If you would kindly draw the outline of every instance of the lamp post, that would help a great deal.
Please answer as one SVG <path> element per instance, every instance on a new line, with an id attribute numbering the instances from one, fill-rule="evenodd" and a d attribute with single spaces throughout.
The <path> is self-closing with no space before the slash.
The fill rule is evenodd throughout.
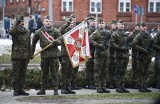
<path id="1" fill-rule="evenodd" d="M 48 14 L 50 17 L 52 21 L 53 19 L 53 3 L 52 5 L 53 1 L 54 0 L 48 0 Z"/>

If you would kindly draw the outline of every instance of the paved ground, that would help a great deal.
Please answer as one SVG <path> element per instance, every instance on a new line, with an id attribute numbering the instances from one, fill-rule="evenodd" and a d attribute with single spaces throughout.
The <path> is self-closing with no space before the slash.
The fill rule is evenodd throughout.
<path id="1" fill-rule="evenodd" d="M 23 96 L 15 96 L 11 95 L 14 93 L 11 91 L 6 92 L 8 91 L 5 92 L 0 92 L 0 104 L 86 104 L 84 103 L 89 104 L 98 104 L 115 103 L 122 103 L 122 104 L 126 102 L 126 101 L 132 103 L 134 102 L 146 104 L 146 103 L 151 104 L 153 104 L 153 99 L 124 99 L 126 98 L 122 99 L 97 99 L 99 100 L 95 99 L 77 99 L 79 100 L 71 99 L 65 99 L 47 100 L 43 101 L 45 100 L 41 100 L 37 99 L 39 100 L 30 101 L 30 102 L 26 100 L 22 101 L 24 100 L 17 100 L 17 99 L 25 97 Z M 90 94 L 90 95 L 94 94 L 98 94 L 96 92 L 96 90 L 80 89 L 82 90 L 76 90 L 76 95 L 85 95 Z M 37 91 L 35 90 L 28 90 L 30 91 L 26 91 L 30 93 L 29 97 L 30 96 L 38 96 L 36 95 Z M 51 96 L 53 95 L 53 91 L 51 90 L 47 90 L 46 93 L 46 95 L 51 95 Z M 138 93 L 138 90 L 133 89 L 129 89 L 131 93 Z M 155 92 L 160 93 L 158 89 L 149 88 L 153 91 L 151 92 Z M 114 94 L 115 92 L 116 94 L 115 89 L 111 89 L 111 93 Z M 60 91 L 59 89 L 59 94 L 62 95 L 60 92 Z"/>

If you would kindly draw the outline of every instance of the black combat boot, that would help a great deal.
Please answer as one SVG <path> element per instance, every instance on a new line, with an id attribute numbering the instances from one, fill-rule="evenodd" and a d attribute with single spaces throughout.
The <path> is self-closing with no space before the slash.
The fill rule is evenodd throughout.
<path id="1" fill-rule="evenodd" d="M 46 93 L 45 94 L 45 89 L 43 88 L 41 88 L 40 91 L 37 92 L 37 95 L 45 95 Z"/>
<path id="2" fill-rule="evenodd" d="M 139 92 L 146 92 L 146 91 L 143 86 L 140 86 L 139 88 Z"/>
<path id="3" fill-rule="evenodd" d="M 25 92 L 24 89 L 20 89 L 19 91 L 19 95 L 27 95 L 28 97 L 29 93 Z"/>
<path id="4" fill-rule="evenodd" d="M 13 95 L 15 96 L 19 96 L 19 90 L 18 89 L 14 89 Z"/>
<path id="5" fill-rule="evenodd" d="M 66 89 L 67 90 L 69 94 L 76 94 L 76 92 L 71 90 L 69 86 L 67 86 Z"/>
<path id="6" fill-rule="evenodd" d="M 88 89 L 96 89 L 96 86 L 94 85 L 90 85 L 89 84 Z"/>
<path id="7" fill-rule="evenodd" d="M 142 87 L 147 91 L 145 92 L 151 92 L 151 90 L 150 90 L 145 86 Z"/>
<path id="8" fill-rule="evenodd" d="M 102 89 L 100 88 L 98 88 L 97 91 L 97 93 L 104 93 Z"/>
<path id="9" fill-rule="evenodd" d="M 121 93 L 123 93 L 124 92 L 121 87 L 117 87 L 116 90 L 116 92 Z"/>
<path id="10" fill-rule="evenodd" d="M 61 94 L 69 94 L 69 92 L 65 89 L 61 89 Z"/>
<path id="11" fill-rule="evenodd" d="M 124 83 L 123 85 L 122 83 L 121 88 L 122 89 L 124 93 L 129 93 L 131 91 L 129 91 L 124 87 Z"/>
<path id="12" fill-rule="evenodd" d="M 103 92 L 106 93 L 110 93 L 110 90 L 105 89 L 107 88 L 102 88 Z"/>

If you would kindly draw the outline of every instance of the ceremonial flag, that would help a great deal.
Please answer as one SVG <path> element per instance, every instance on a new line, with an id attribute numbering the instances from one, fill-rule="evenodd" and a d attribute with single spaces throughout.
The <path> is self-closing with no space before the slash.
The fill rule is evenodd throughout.
<path id="1" fill-rule="evenodd" d="M 91 57 L 90 50 L 89 41 L 88 30 L 87 26 L 87 22 L 84 21 L 78 25 L 74 28 L 65 34 L 63 36 L 64 43 L 69 56 L 71 62 L 73 67 L 79 66 L 82 63 L 87 61 L 89 57 L 90 59 Z"/>

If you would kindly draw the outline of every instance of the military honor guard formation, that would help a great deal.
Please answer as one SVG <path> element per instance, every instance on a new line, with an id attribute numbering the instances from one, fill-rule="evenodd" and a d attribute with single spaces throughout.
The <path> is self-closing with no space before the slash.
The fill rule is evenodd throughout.
<path id="1" fill-rule="evenodd" d="M 130 91 L 125 88 L 125 80 L 124 80 L 129 60 L 129 50 L 131 50 L 132 64 L 132 75 L 134 83 L 134 88 L 138 89 L 140 93 L 141 92 L 151 92 L 147 85 L 147 72 L 148 72 L 152 57 L 152 50 L 156 51 L 155 52 L 155 64 L 154 62 L 155 78 L 156 88 L 160 88 L 160 25 L 157 26 L 157 35 L 154 37 L 152 37 L 150 32 L 147 30 L 147 26 L 145 22 L 137 23 L 135 24 L 135 28 L 133 31 L 129 32 L 126 31 L 124 22 L 121 20 L 112 20 L 110 24 L 111 28 L 110 30 L 107 29 L 105 21 L 100 17 L 97 21 L 94 16 L 90 15 L 84 21 L 88 24 L 87 29 L 89 42 L 90 52 L 91 57 L 86 60 L 85 67 L 87 86 L 87 88 L 96 90 L 97 93 L 110 93 L 110 89 L 116 89 L 116 93 L 129 93 Z M 43 51 L 40 52 L 41 58 L 41 62 L 40 64 L 42 73 L 41 88 L 37 93 L 37 95 L 45 95 L 46 93 L 48 77 L 49 73 L 51 73 L 53 91 L 53 95 L 59 95 L 58 90 L 59 83 L 61 83 L 61 94 L 76 94 L 74 90 L 82 88 L 77 86 L 76 85 L 76 79 L 79 67 L 78 65 L 73 67 L 73 63 L 71 61 L 71 56 L 73 53 L 73 60 L 79 60 L 79 62 L 83 59 L 75 55 L 80 56 L 81 51 L 78 53 L 72 52 L 66 47 L 66 43 L 64 42 L 63 35 L 70 31 L 76 27 L 76 14 L 71 14 L 66 20 L 66 21 L 61 27 L 57 28 L 53 27 L 52 21 L 49 16 L 45 16 L 43 20 L 43 26 L 34 32 L 33 38 L 31 38 L 31 31 L 30 31 L 24 27 L 24 17 L 20 15 L 17 17 L 15 23 L 9 31 L 9 33 L 12 37 L 12 55 L 11 53 L 13 75 L 12 78 L 12 87 L 14 91 L 13 94 L 14 96 L 25 95 L 30 95 L 24 89 L 24 85 L 25 81 L 27 68 L 29 61 L 33 59 L 34 57 L 37 42 L 39 42 L 41 47 Z M 78 37 L 75 41 L 77 42 L 76 47 L 77 51 L 81 45 Z M 59 78 L 58 73 L 59 68 L 61 68 L 61 82 L 59 82 Z M 68 42 L 72 42 L 72 38 L 68 38 Z M 57 47 L 61 45 L 61 50 Z M 78 30 L 79 34 L 84 31 L 79 31 Z M 73 34 L 72 37 L 76 37 Z M 67 53 L 70 52 L 70 54 Z"/>

